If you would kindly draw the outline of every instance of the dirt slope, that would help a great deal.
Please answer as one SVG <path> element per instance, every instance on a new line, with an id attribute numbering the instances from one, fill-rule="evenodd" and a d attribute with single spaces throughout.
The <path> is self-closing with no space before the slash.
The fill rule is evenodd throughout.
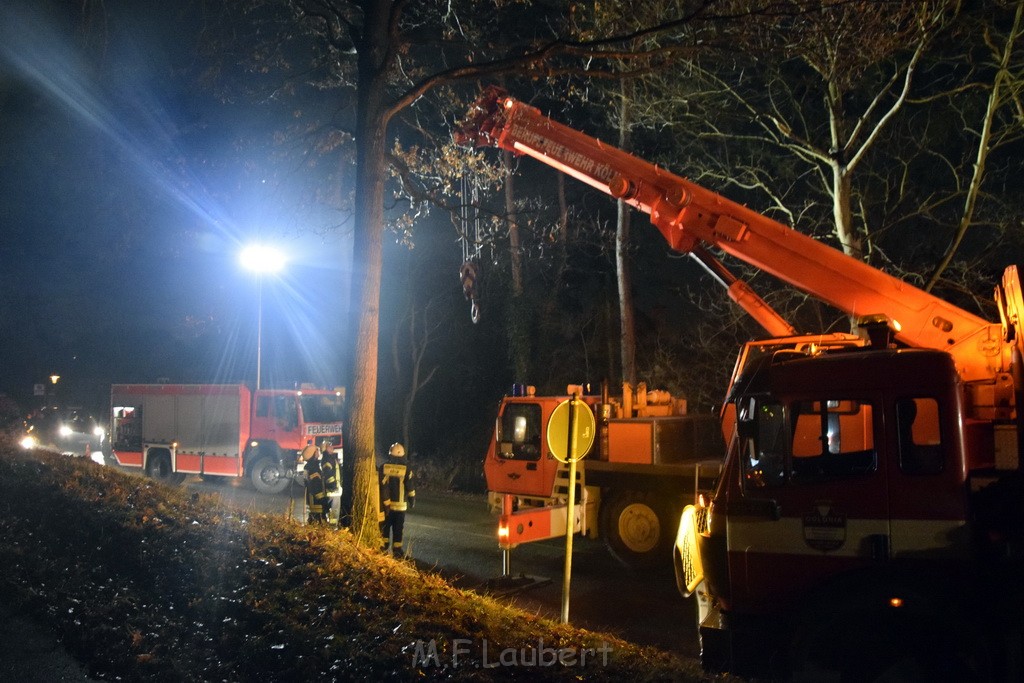
<path id="1" fill-rule="evenodd" d="M 0 446 L 0 568 L 13 611 L 55 629 L 65 647 L 95 679 L 190 681 L 397 680 L 705 680 L 696 664 L 650 648 L 640 648 L 608 636 L 560 625 L 507 607 L 491 599 L 451 587 L 435 575 L 420 573 L 411 565 L 353 545 L 346 536 L 218 505 L 212 498 L 165 487 L 80 459 Z"/>

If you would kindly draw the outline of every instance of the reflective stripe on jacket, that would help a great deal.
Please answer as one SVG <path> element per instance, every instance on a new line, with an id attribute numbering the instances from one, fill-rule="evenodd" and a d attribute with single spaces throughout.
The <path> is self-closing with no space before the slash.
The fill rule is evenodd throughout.
<path id="1" fill-rule="evenodd" d="M 412 471 L 404 459 L 393 458 L 381 466 L 380 471 L 381 496 L 382 504 L 390 510 L 399 512 L 408 510 L 408 499 L 414 497 L 415 493 L 412 482 Z"/>

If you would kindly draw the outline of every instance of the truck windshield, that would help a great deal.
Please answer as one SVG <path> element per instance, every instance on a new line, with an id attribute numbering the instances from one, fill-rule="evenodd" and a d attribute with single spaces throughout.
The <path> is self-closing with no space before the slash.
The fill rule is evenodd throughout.
<path id="1" fill-rule="evenodd" d="M 498 421 L 497 442 L 497 450 L 499 457 L 518 460 L 539 460 L 541 452 L 541 405 L 533 403 L 509 403 Z"/>
<path id="2" fill-rule="evenodd" d="M 774 487 L 789 484 L 798 485 L 844 477 L 868 475 L 878 469 L 874 442 L 873 403 L 861 400 L 837 397 L 821 400 L 799 401 L 787 405 L 772 401 L 753 401 L 741 406 L 740 421 L 749 425 L 741 442 L 744 449 L 744 481 L 748 488 Z"/>
<path id="3" fill-rule="evenodd" d="M 303 418 L 306 423 L 333 423 L 342 421 L 344 402 L 343 397 L 333 394 L 327 394 L 315 395 L 303 394 L 300 399 Z"/>

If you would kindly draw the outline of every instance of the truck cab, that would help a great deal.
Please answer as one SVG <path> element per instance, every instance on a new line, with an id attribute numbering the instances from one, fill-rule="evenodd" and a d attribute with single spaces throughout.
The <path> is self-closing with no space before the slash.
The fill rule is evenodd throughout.
<path id="1" fill-rule="evenodd" d="M 991 540 L 977 522 L 984 509 L 972 504 L 972 491 L 984 487 L 983 478 L 972 479 L 973 463 L 960 379 L 950 354 L 930 350 L 849 348 L 813 356 L 784 350 L 752 360 L 733 384 L 728 400 L 736 418 L 723 474 L 688 530 L 685 515 L 674 554 L 680 586 L 693 585 L 693 559 L 703 576 L 700 624 L 702 659 L 708 668 L 739 673 L 819 670 L 866 675 L 866 670 L 845 668 L 851 660 L 870 661 L 865 644 L 887 632 L 894 641 L 877 646 L 893 659 L 876 667 L 915 665 L 954 667 L 970 679 L 984 635 L 1000 620 L 969 598 L 981 577 L 997 569 L 979 562 L 980 552 Z M 912 623 L 923 650 L 906 645 L 894 632 Z"/>
<path id="2" fill-rule="evenodd" d="M 277 493 L 284 489 L 300 466 L 296 456 L 306 445 L 319 444 L 330 439 L 341 452 L 344 393 L 340 391 L 327 391 L 306 388 L 302 390 L 257 390 L 254 394 L 250 433 L 246 459 L 250 478 L 260 492 Z"/>

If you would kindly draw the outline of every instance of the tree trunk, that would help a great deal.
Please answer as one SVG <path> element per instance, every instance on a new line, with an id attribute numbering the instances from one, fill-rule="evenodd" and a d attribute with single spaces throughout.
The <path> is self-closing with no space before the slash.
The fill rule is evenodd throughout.
<path id="1" fill-rule="evenodd" d="M 513 171 L 513 157 L 511 152 L 504 150 L 502 154 L 502 163 L 504 171 L 504 190 L 505 210 L 509 228 L 509 245 L 514 297 L 520 297 L 523 292 L 521 242 L 516 218 L 515 203 L 515 189 Z"/>
<path id="2" fill-rule="evenodd" d="M 382 257 L 384 187 L 386 175 L 386 126 L 384 99 L 385 69 L 383 58 L 387 45 L 387 31 L 391 2 L 369 0 L 363 3 L 365 14 L 365 32 L 358 53 L 358 109 L 356 129 L 357 164 L 351 317 L 354 321 L 354 353 L 349 377 L 346 458 L 354 459 L 352 530 L 358 542 L 373 547 L 380 545 L 379 502 L 375 460 L 375 410 L 378 370 L 379 312 Z"/>
<path id="3" fill-rule="evenodd" d="M 831 166 L 833 177 L 833 213 L 835 225 L 835 233 L 840 242 L 843 252 L 850 256 L 862 261 L 864 257 L 862 237 L 857 234 L 853 221 L 852 204 L 853 199 L 851 174 L 847 173 L 845 166 L 834 160 Z"/>
<path id="4" fill-rule="evenodd" d="M 632 288 L 629 264 L 629 239 L 631 224 L 630 207 L 620 199 L 617 203 L 616 248 L 616 268 L 619 304 L 619 319 L 622 380 L 636 386 L 634 311 L 632 301 Z M 629 121 L 632 91 L 627 82 L 623 82 L 621 92 L 618 147 L 627 152 L 630 146 Z"/>
<path id="5" fill-rule="evenodd" d="M 826 100 L 831 142 L 829 166 L 832 178 L 832 193 L 834 231 L 844 253 L 859 260 L 863 258 L 862 242 L 856 233 L 852 218 L 852 176 L 847 165 L 848 147 L 851 141 L 847 139 L 847 128 L 843 100 L 844 94 L 835 82 L 827 82 L 827 96 Z"/>
<path id="6" fill-rule="evenodd" d="M 515 203 L 515 189 L 513 171 L 513 156 L 509 151 L 502 151 L 502 160 L 504 172 L 504 188 L 505 210 L 509 233 L 509 245 L 512 279 L 512 295 L 508 308 L 507 322 L 510 358 L 514 371 L 515 380 L 519 382 L 528 382 L 530 369 L 529 362 L 531 350 L 529 331 L 530 314 L 528 304 L 523 295 L 521 242 L 516 218 Z"/>

